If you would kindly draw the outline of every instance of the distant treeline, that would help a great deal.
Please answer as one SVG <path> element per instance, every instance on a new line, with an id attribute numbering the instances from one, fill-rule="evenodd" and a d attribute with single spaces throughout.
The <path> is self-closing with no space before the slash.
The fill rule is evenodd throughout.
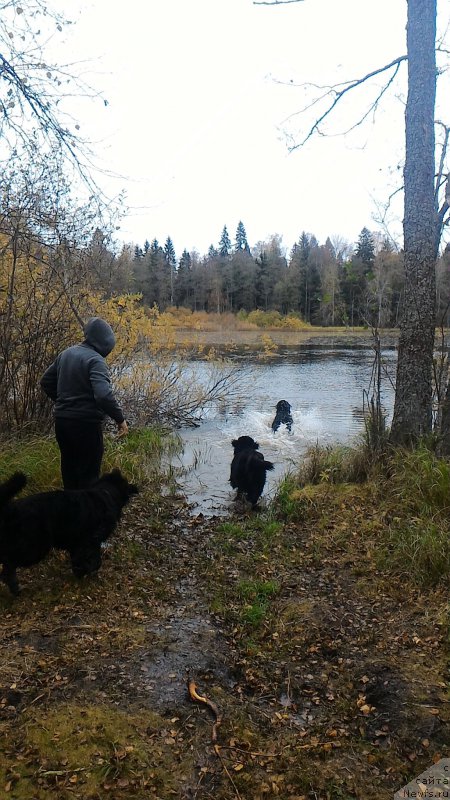
<path id="1" fill-rule="evenodd" d="M 155 303 L 161 311 L 174 306 L 199 311 L 222 313 L 261 310 L 274 310 L 284 314 L 296 314 L 307 323 L 324 326 L 336 325 L 394 327 L 398 324 L 404 286 L 403 255 L 388 239 L 363 228 L 354 246 L 337 236 L 328 239 L 321 245 L 313 234 L 303 232 L 287 258 L 278 235 L 250 249 L 244 225 L 240 221 L 233 244 L 225 225 L 218 246 L 211 245 L 205 256 L 185 250 L 177 257 L 172 239 L 168 237 L 163 246 L 155 239 L 113 258 L 102 243 L 100 231 L 95 270 L 102 272 L 102 260 L 109 262 L 108 274 L 98 275 L 102 284 L 108 279 L 111 291 L 129 290 L 142 293 L 144 303 L 152 307 Z M 437 324 L 450 324 L 450 249 L 446 248 L 437 265 Z"/>

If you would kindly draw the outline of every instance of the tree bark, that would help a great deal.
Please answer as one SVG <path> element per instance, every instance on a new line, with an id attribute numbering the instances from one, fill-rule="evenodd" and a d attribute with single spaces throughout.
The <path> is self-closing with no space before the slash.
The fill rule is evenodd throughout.
<path id="1" fill-rule="evenodd" d="M 435 41 L 436 37 L 436 0 L 408 0 L 407 40 L 408 58 L 408 93 L 405 117 L 406 141 L 406 153 L 404 175 L 404 250 L 405 290 L 400 328 L 395 404 L 391 432 L 391 441 L 396 444 L 412 444 L 432 431 L 432 374 L 435 328 L 435 238 L 437 218 L 434 200 L 435 148 L 434 131 L 434 118 L 436 83 Z"/>

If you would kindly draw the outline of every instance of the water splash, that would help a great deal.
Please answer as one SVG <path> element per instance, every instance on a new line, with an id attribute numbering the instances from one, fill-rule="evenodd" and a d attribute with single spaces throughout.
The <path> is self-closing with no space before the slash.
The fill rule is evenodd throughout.
<path id="1" fill-rule="evenodd" d="M 257 441 L 264 456 L 275 464 L 275 471 L 268 473 L 261 504 L 273 497 L 282 478 L 302 462 L 308 448 L 318 443 L 324 445 L 351 441 L 363 429 L 362 401 L 363 391 L 369 386 L 372 367 L 371 352 L 356 349 L 339 352 L 325 351 L 318 353 L 307 352 L 307 361 L 298 362 L 302 354 L 296 353 L 294 361 L 287 359 L 276 364 L 251 363 L 251 392 L 246 383 L 240 398 L 207 409 L 201 428 L 181 430 L 185 451 L 176 459 L 180 475 L 180 485 L 192 506 L 192 512 L 208 515 L 226 515 L 232 509 L 235 495 L 228 482 L 233 451 L 231 441 L 241 435 L 250 435 Z M 283 424 L 274 434 L 271 427 L 277 401 L 282 398 L 288 400 L 292 408 L 293 424 L 291 434 Z M 388 383 L 385 394 L 386 406 L 391 409 L 393 403 L 393 391 Z M 197 363 L 197 368 L 201 370 L 203 365 Z"/>

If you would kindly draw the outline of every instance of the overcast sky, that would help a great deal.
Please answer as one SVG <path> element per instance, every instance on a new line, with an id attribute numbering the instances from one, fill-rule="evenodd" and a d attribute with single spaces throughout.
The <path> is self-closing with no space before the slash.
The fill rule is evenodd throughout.
<path id="1" fill-rule="evenodd" d="M 162 244 L 170 234 L 178 257 L 184 248 L 205 253 L 211 243 L 216 245 L 225 224 L 233 241 L 238 221 L 243 220 L 250 245 L 279 233 L 288 251 L 304 230 L 315 234 L 322 244 L 327 235 L 339 235 L 355 242 L 362 227 L 379 228 L 372 217 L 394 189 L 401 185 L 406 65 L 402 68 L 403 77 L 389 93 L 377 113 L 348 137 L 336 136 L 368 108 L 368 94 L 359 90 L 327 124 L 328 137 L 315 137 L 306 146 L 289 153 L 288 144 L 301 139 L 321 107 L 317 106 L 306 115 L 297 113 L 315 94 L 301 85 L 307 82 L 330 84 L 359 77 L 406 52 L 406 0 L 311 0 L 277 7 L 256 6 L 249 0 L 130 0 L 124 3 L 93 0 L 84 4 L 65 48 L 70 58 L 91 59 L 87 76 L 107 97 L 108 107 L 100 102 L 82 106 L 82 132 L 96 141 L 95 149 L 101 165 L 121 176 L 114 180 L 98 177 L 109 193 L 125 188 L 130 212 L 122 222 L 121 238 L 139 244 L 156 237 Z M 391 232 L 400 235 L 401 205 L 397 204 L 397 222 L 392 222 Z"/>

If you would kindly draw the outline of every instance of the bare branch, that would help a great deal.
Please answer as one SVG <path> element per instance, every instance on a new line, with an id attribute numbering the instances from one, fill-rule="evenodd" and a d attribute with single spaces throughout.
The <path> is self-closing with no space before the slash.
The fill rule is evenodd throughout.
<path id="1" fill-rule="evenodd" d="M 439 120 L 436 120 L 436 125 L 442 126 L 444 133 L 444 138 L 441 151 L 439 167 L 436 179 L 435 192 L 435 201 L 436 209 L 438 206 L 438 197 L 439 189 L 445 181 L 443 177 L 444 171 L 445 160 L 447 151 L 449 135 L 450 135 L 450 128 L 444 123 Z"/>
<path id="2" fill-rule="evenodd" d="M 322 95 L 314 100 L 311 106 L 327 97 L 333 98 L 329 105 L 322 115 L 316 120 L 303 140 L 299 144 L 293 145 L 289 148 L 290 152 L 304 145 L 312 136 L 316 132 L 320 134 L 319 126 L 332 112 L 341 99 L 349 92 L 357 87 L 362 85 L 372 78 L 393 68 L 393 72 L 373 103 L 362 119 L 351 128 L 352 129 L 362 122 L 372 110 L 376 109 L 379 101 L 395 78 L 402 62 L 407 60 L 407 54 L 397 58 L 384 66 L 370 72 L 360 78 L 341 84 L 336 84 L 335 86 L 327 87 L 327 91 Z"/>
<path id="3" fill-rule="evenodd" d="M 292 3 L 303 2 L 303 0 L 253 0 L 253 4 L 256 5 L 277 5 L 288 4 Z"/>
<path id="4" fill-rule="evenodd" d="M 444 226 L 448 223 L 448 218 L 444 222 L 444 218 L 449 208 L 450 194 L 450 174 L 444 175 L 445 160 L 446 158 L 450 133 L 450 128 L 439 120 L 435 120 L 435 124 L 439 125 L 443 128 L 444 134 L 438 171 L 436 177 L 434 199 L 436 212 L 435 231 L 435 252 L 437 257 L 439 248 L 439 244 Z M 445 183 L 445 194 L 443 202 L 439 209 L 439 191 Z"/>
<path id="5" fill-rule="evenodd" d="M 38 158 L 45 160 L 56 148 L 60 150 L 68 166 L 76 172 L 86 187 L 94 194 L 101 194 L 92 175 L 93 169 L 91 144 L 79 135 L 80 125 L 66 109 L 68 99 L 75 97 L 97 99 L 108 105 L 102 94 L 87 83 L 84 62 L 60 64 L 53 64 L 48 61 L 52 40 L 72 23 L 62 15 L 48 8 L 45 0 L 0 0 L 0 137 L 2 146 L 0 150 L 0 164 L 7 164 L 10 158 L 18 153 L 35 163 Z"/>

